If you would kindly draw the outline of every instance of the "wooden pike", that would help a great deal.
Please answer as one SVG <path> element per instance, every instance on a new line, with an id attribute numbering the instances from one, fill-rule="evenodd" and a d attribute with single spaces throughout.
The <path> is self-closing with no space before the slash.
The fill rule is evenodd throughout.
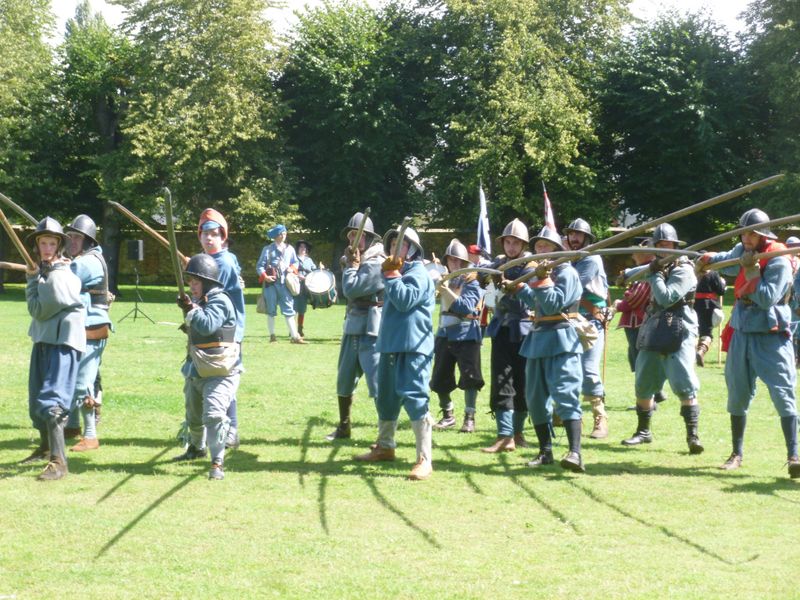
<path id="1" fill-rule="evenodd" d="M 360 241 L 363 235 L 364 229 L 371 212 L 371 208 L 367 207 L 363 213 L 363 216 L 360 223 L 355 236 L 351 245 L 351 252 L 355 252 L 355 251 L 359 246 Z"/>
<path id="2" fill-rule="evenodd" d="M 2 221 L 2 225 L 8 236 L 25 262 L 28 270 L 33 271 L 37 269 L 37 265 L 33 260 L 24 245 L 18 237 L 11 224 L 1 209 L 0 212 L 0 221 Z"/>
<path id="3" fill-rule="evenodd" d="M 8 197 L 1 193 L 0 194 L 0 200 L 22 217 L 29 221 L 32 225 L 36 226 L 38 222 L 35 218 Z"/>
<path id="4" fill-rule="evenodd" d="M 166 249 L 170 251 L 170 245 L 169 241 L 132 212 L 128 209 L 119 203 L 114 201 L 109 201 L 109 204 L 148 234 Z M 184 266 L 188 263 L 188 258 L 178 251 L 177 254 Z"/>
<path id="5" fill-rule="evenodd" d="M 26 271 L 27 269 L 26 265 L 18 263 L 7 262 L 5 261 L 0 261 L 0 269 L 3 269 L 17 271 Z"/>

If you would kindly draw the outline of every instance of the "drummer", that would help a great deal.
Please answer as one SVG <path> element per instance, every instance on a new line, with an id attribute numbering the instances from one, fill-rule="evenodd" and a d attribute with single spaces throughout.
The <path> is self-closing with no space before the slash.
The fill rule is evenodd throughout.
<path id="1" fill-rule="evenodd" d="M 309 293 L 305 283 L 306 276 L 312 271 L 316 270 L 317 267 L 309 255 L 313 246 L 307 240 L 298 240 L 295 245 L 298 262 L 298 275 L 301 285 L 300 293 L 294 299 L 294 306 L 297 317 L 298 332 L 300 337 L 304 337 L 304 320 L 307 309 Z"/>

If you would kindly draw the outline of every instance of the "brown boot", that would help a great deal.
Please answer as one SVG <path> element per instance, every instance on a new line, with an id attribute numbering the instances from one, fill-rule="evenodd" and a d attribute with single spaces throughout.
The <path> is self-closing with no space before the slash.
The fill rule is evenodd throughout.
<path id="1" fill-rule="evenodd" d="M 392 448 L 384 448 L 380 446 L 372 447 L 369 452 L 359 455 L 353 457 L 354 460 L 364 462 L 372 462 L 391 461 L 395 460 L 395 450 Z"/>
<path id="2" fill-rule="evenodd" d="M 81 432 L 81 427 L 75 428 L 64 428 L 64 439 L 74 438 L 80 436 Z"/>
<path id="3" fill-rule="evenodd" d="M 703 336 L 699 338 L 696 353 L 696 362 L 697 366 L 704 367 L 704 356 L 708 351 L 712 342 L 712 338 L 707 336 Z"/>
<path id="4" fill-rule="evenodd" d="M 61 457 L 51 456 L 50 460 L 42 472 L 37 479 L 41 481 L 47 481 L 58 480 L 64 477 L 68 472 L 68 467 Z"/>
<path id="5" fill-rule="evenodd" d="M 482 448 L 481 451 L 487 453 L 491 453 L 510 452 L 515 451 L 516 448 L 514 438 L 510 436 L 500 436 L 496 439 L 495 443 L 488 447 Z"/>
<path id="6" fill-rule="evenodd" d="M 529 446 L 522 432 L 514 433 L 514 441 L 515 447 L 524 448 L 528 448 Z"/>
<path id="7" fill-rule="evenodd" d="M 423 457 L 420 457 L 408 476 L 409 480 L 419 481 L 424 480 L 430 477 L 432 473 L 432 463 Z"/>
<path id="8" fill-rule="evenodd" d="M 352 402 L 352 396 L 338 396 L 339 419 L 339 423 L 334 431 L 326 436 L 326 441 L 333 441 L 336 439 L 347 439 L 351 437 L 351 425 L 350 414 Z"/>
<path id="9" fill-rule="evenodd" d="M 86 438 L 84 437 L 75 445 L 69 451 L 78 452 L 82 452 L 99 449 L 99 440 L 96 438 Z"/>
<path id="10" fill-rule="evenodd" d="M 591 432 L 589 437 L 593 439 L 605 439 L 608 435 L 608 422 L 607 415 L 604 404 L 603 398 L 598 396 L 586 396 L 585 399 L 591 404 L 594 421 L 592 432 Z"/>

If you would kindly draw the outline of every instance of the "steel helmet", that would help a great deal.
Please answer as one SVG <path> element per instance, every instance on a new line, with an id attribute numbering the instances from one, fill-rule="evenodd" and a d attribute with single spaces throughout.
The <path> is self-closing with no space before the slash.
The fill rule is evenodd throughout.
<path id="1" fill-rule="evenodd" d="M 445 250 L 444 255 L 445 260 L 449 256 L 466 262 L 470 262 L 466 246 L 457 239 L 453 238 Z"/>
<path id="2" fill-rule="evenodd" d="M 536 241 L 541 240 L 547 241 L 552 243 L 556 246 L 558 250 L 565 250 L 562 240 L 558 233 L 547 226 L 544 226 L 537 235 L 531 238 L 531 244 L 535 245 Z"/>
<path id="3" fill-rule="evenodd" d="M 349 219 L 347 226 L 344 227 L 341 232 L 341 236 L 346 239 L 349 231 L 353 230 L 357 231 L 359 228 L 364 217 L 363 212 L 357 212 Z M 373 223 L 370 217 L 367 217 L 363 232 L 363 233 L 377 238 L 381 237 L 375 232 Z"/>
<path id="4" fill-rule="evenodd" d="M 59 248 L 60 252 L 65 246 L 67 238 L 60 223 L 51 217 L 47 216 L 38 223 L 35 230 L 26 237 L 27 242 L 35 245 L 37 238 L 42 235 L 49 235 L 60 239 Z"/>
<path id="5" fill-rule="evenodd" d="M 785 244 L 787 247 L 791 247 L 800 246 L 800 239 L 796 236 L 791 236 L 786 239 Z"/>
<path id="6" fill-rule="evenodd" d="M 592 232 L 591 227 L 588 222 L 581 218 L 577 218 L 571 222 L 568 226 L 563 228 L 563 233 L 567 235 L 572 232 L 579 232 L 585 234 L 589 242 L 592 242 L 596 240 L 596 236 Z"/>
<path id="7" fill-rule="evenodd" d="M 518 219 L 515 219 L 508 223 L 503 230 L 502 234 L 497 238 L 498 242 L 502 244 L 505 237 L 512 237 L 520 240 L 526 243 L 530 242 L 529 235 L 527 226 Z"/>
<path id="8" fill-rule="evenodd" d="M 686 243 L 678 239 L 677 233 L 674 227 L 668 223 L 661 223 L 654 230 L 651 238 L 653 246 L 656 246 L 659 241 L 667 241 L 676 243 L 678 245 L 683 245 Z"/>
<path id="9" fill-rule="evenodd" d="M 419 236 L 415 230 L 410 227 L 406 227 L 404 234 L 404 239 L 408 240 L 410 247 L 407 259 L 417 259 L 422 260 L 424 256 L 424 252 L 420 242 Z M 387 255 L 391 254 L 393 249 L 393 244 L 395 239 L 399 233 L 400 225 L 395 229 L 391 229 L 387 231 L 383 238 L 384 249 Z"/>
<path id="10" fill-rule="evenodd" d="M 217 285 L 223 285 L 219 278 L 219 267 L 216 261 L 208 254 L 202 253 L 192 256 L 185 270 L 185 274 L 193 276 L 203 280 L 204 284 L 203 289 L 207 291 L 206 282 Z"/>
<path id="11" fill-rule="evenodd" d="M 770 219 L 766 212 L 756 208 L 754 208 L 745 212 L 741 217 L 739 223 L 739 227 L 746 227 L 768 222 Z M 754 232 L 769 239 L 777 239 L 777 236 L 766 226 L 762 227 L 758 227 L 753 229 Z"/>
<path id="12" fill-rule="evenodd" d="M 82 214 L 77 216 L 71 224 L 66 226 L 65 229 L 68 232 L 73 231 L 82 234 L 91 241 L 93 245 L 98 245 L 97 236 L 97 227 L 94 221 L 87 215 Z"/>

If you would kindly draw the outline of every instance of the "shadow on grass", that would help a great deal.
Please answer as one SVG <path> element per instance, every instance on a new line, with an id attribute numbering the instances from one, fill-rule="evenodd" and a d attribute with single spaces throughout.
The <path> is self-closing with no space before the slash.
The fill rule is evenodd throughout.
<path id="1" fill-rule="evenodd" d="M 725 493 L 732 493 L 737 494 L 742 492 L 751 493 L 773 497 L 793 504 L 800 504 L 800 500 L 785 497 L 777 493 L 781 491 L 796 492 L 800 489 L 800 483 L 791 480 L 786 478 L 777 478 L 774 480 L 758 482 L 750 481 L 738 485 L 734 483 L 721 490 Z"/>
<path id="2" fill-rule="evenodd" d="M 164 502 L 183 488 L 201 474 L 197 472 L 186 477 L 158 498 L 146 508 L 129 523 L 122 528 L 117 534 L 102 547 L 95 557 L 97 559 L 102 557 L 128 533 L 142 520 Z"/>
<path id="3" fill-rule="evenodd" d="M 330 535 L 327 519 L 326 498 L 326 494 L 328 482 L 328 473 L 320 473 L 320 478 L 318 496 L 318 501 L 320 524 L 326 535 Z M 341 448 L 340 446 L 334 446 L 331 450 L 325 464 L 332 465 L 337 454 Z"/>
<path id="4" fill-rule="evenodd" d="M 475 480 L 473 474 L 463 468 L 467 466 L 457 459 L 454 453 L 448 448 L 435 444 L 433 448 L 443 451 L 449 460 L 451 464 L 458 465 L 460 469 L 464 471 L 464 479 L 468 486 L 478 495 L 485 496 L 485 494 Z M 437 467 L 438 469 L 438 462 Z"/>
<path id="5" fill-rule="evenodd" d="M 755 560 L 761 555 L 757 553 L 745 559 L 734 561 L 728 559 L 718 554 L 712 550 L 685 537 L 665 526 L 656 524 L 639 517 L 609 501 L 603 498 L 595 492 L 572 480 L 565 480 L 569 485 L 582 492 L 593 501 L 606 507 L 626 518 L 627 518 L 649 529 L 660 533 L 673 540 L 680 542 L 704 555 L 714 559 L 724 564 L 734 566 L 744 564 Z"/>
<path id="6" fill-rule="evenodd" d="M 136 475 L 148 474 L 153 473 L 153 469 L 159 458 L 160 458 L 172 449 L 168 447 L 157 454 L 146 463 L 137 465 L 129 474 L 116 484 L 95 503 L 98 505 L 112 495 Z"/>

